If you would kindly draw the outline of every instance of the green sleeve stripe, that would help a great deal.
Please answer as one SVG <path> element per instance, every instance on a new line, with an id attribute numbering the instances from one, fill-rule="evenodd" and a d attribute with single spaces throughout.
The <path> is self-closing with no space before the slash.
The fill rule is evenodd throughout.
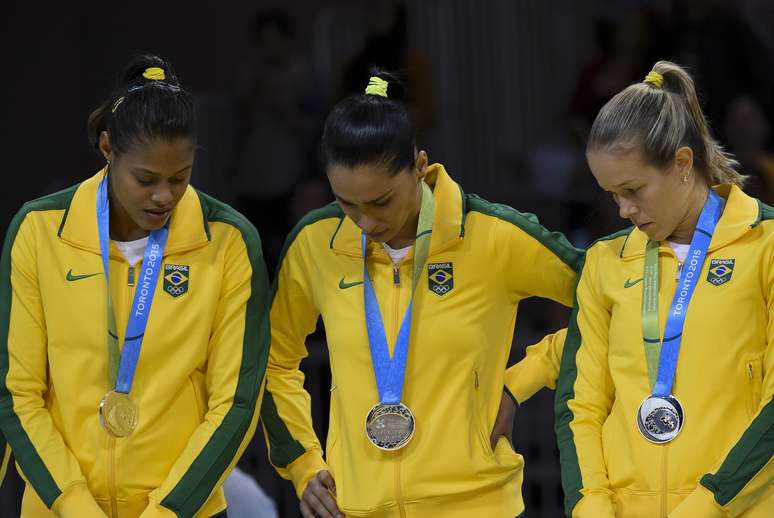
<path id="1" fill-rule="evenodd" d="M 182 478 L 160 504 L 176 513 L 180 518 L 194 516 L 204 504 L 234 457 L 248 430 L 254 414 L 260 388 L 263 381 L 268 360 L 270 338 L 269 319 L 269 284 L 258 233 L 247 219 L 230 207 L 204 194 L 198 193 L 208 222 L 224 222 L 239 230 L 244 241 L 252 270 L 251 281 L 251 294 L 246 306 L 245 329 L 242 347 L 242 360 L 233 403 L 220 424 Z"/>
<path id="2" fill-rule="evenodd" d="M 285 468 L 296 459 L 305 453 L 305 449 L 300 442 L 293 438 L 286 425 L 279 415 L 272 393 L 265 389 L 261 412 L 261 419 L 267 435 L 267 441 L 269 445 L 269 454 L 272 465 L 278 468 Z"/>
<path id="3" fill-rule="evenodd" d="M 577 376 L 577 370 L 576 357 L 582 341 L 577 322 L 577 316 L 579 309 L 576 293 L 567 331 L 555 396 L 554 412 L 555 416 L 555 429 L 560 456 L 561 477 L 564 494 L 564 506 L 566 515 L 571 516 L 572 510 L 578 502 L 582 496 L 580 491 L 583 486 L 582 479 L 573 433 L 570 426 L 574 416 L 567 403 L 575 397 L 574 387 Z M 579 267 L 581 274 L 585 261 L 585 256 L 582 256 Z"/>
<path id="4" fill-rule="evenodd" d="M 292 436 L 286 424 L 280 416 L 272 393 L 267 388 L 264 392 L 261 410 L 261 420 L 266 433 L 270 460 L 275 467 L 282 468 L 286 467 L 306 451 L 300 442 Z M 279 273 L 288 250 L 296 238 L 305 227 L 322 220 L 336 218 L 340 220 L 330 240 L 331 248 L 343 221 L 344 215 L 336 201 L 310 212 L 295 225 L 286 239 L 279 259 L 272 289 L 272 301 L 277 290 Z"/>
<path id="5" fill-rule="evenodd" d="M 717 503 L 721 506 L 727 505 L 771 459 L 774 454 L 774 398 L 764 406 L 736 444 L 731 450 L 716 473 L 704 475 L 701 479 L 701 484 L 712 492 Z"/>
<path id="6" fill-rule="evenodd" d="M 13 449 L 16 460 L 25 476 L 46 506 L 50 508 L 62 492 L 36 449 L 13 408 L 13 399 L 6 383 L 9 367 L 8 337 L 9 333 L 12 298 L 11 271 L 11 253 L 19 228 L 28 214 L 35 211 L 64 210 L 68 208 L 77 186 L 75 186 L 54 194 L 26 203 L 13 219 L 7 231 L 0 261 L 0 427 L 6 439 Z"/>
<path id="7" fill-rule="evenodd" d="M 578 273 L 583 252 L 576 248 L 568 241 L 564 235 L 558 232 L 551 232 L 541 225 L 535 215 L 528 213 L 523 213 L 509 206 L 484 200 L 476 195 L 471 194 L 467 196 L 467 210 L 486 214 L 508 222 L 518 227 L 546 247 L 574 271 Z"/>

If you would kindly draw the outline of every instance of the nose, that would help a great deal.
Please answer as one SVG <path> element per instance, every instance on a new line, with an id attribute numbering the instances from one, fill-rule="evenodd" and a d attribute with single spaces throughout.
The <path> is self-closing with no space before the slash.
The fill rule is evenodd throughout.
<path id="1" fill-rule="evenodd" d="M 373 218 L 364 214 L 361 214 L 357 221 L 357 223 L 361 230 L 367 234 L 372 234 L 378 227 L 378 222 Z"/>
<path id="2" fill-rule="evenodd" d="M 638 211 L 636 205 L 622 197 L 618 197 L 617 199 L 619 207 L 619 216 L 624 219 L 631 219 Z"/>
<path id="3" fill-rule="evenodd" d="M 171 204 L 174 199 L 174 196 L 171 189 L 167 186 L 162 186 L 157 189 L 155 189 L 151 195 L 151 201 L 155 204 L 163 207 Z"/>

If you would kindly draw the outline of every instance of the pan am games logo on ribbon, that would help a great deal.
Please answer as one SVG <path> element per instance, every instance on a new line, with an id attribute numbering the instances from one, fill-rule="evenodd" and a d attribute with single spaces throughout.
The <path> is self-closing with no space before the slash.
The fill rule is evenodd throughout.
<path id="1" fill-rule="evenodd" d="M 188 290 L 189 285 L 190 269 L 188 265 L 182 265 L 164 264 L 164 279 L 163 288 L 165 292 L 175 298 L 186 293 Z"/>
<path id="2" fill-rule="evenodd" d="M 428 279 L 429 289 L 438 295 L 442 296 L 451 291 L 454 287 L 453 276 L 453 263 L 432 263 L 428 265 Z"/>
<path id="3" fill-rule="evenodd" d="M 734 269 L 735 259 L 711 259 L 706 281 L 716 286 L 719 286 L 728 282 L 731 278 Z"/>

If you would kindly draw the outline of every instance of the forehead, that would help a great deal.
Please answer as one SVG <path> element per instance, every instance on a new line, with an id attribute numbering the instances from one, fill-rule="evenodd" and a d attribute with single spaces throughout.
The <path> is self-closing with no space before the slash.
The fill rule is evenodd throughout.
<path id="1" fill-rule="evenodd" d="M 351 168 L 339 165 L 332 165 L 328 167 L 327 174 L 334 194 L 339 197 L 351 202 L 357 202 L 374 200 L 387 193 L 400 187 L 411 176 L 402 171 L 394 175 L 384 166 L 370 165 L 359 165 Z"/>
<path id="2" fill-rule="evenodd" d="M 596 150 L 587 153 L 587 158 L 592 172 L 600 186 L 606 190 L 613 190 L 621 186 L 649 180 L 659 173 L 657 169 L 649 165 L 644 161 L 640 152 L 635 150 L 627 152 L 615 152 Z"/>
<path id="3" fill-rule="evenodd" d="M 120 157 L 130 168 L 138 168 L 160 173 L 169 172 L 176 172 L 192 165 L 195 149 L 195 143 L 189 137 L 179 137 L 170 139 L 151 139 L 137 143 Z"/>

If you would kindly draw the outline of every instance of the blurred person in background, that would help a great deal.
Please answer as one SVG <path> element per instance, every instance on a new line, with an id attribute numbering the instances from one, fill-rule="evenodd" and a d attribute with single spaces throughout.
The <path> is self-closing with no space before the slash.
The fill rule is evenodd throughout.
<path id="1" fill-rule="evenodd" d="M 774 203 L 774 154 L 771 149 L 771 124 L 767 119 L 759 103 L 749 95 L 741 95 L 730 102 L 726 111 L 726 115 L 723 127 L 730 149 L 741 164 L 742 168 L 749 177 L 745 190 L 770 204 Z"/>
<path id="2" fill-rule="evenodd" d="M 315 138 L 319 128 L 313 84 L 306 75 L 309 67 L 296 45 L 294 25 L 289 15 L 279 9 L 257 13 L 249 27 L 252 45 L 250 57 L 241 67 L 239 76 L 238 111 L 240 120 L 237 146 L 236 173 L 238 208 L 258 229 L 262 239 L 269 270 L 273 271 L 285 237 L 292 226 L 288 210 L 295 187 L 305 179 L 314 168 L 313 151 Z"/>

